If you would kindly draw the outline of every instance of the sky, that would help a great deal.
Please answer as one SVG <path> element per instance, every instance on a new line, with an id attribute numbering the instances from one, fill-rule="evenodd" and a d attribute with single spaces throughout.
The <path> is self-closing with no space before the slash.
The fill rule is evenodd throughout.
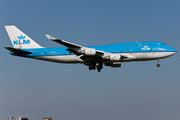
<path id="1" fill-rule="evenodd" d="M 74 43 L 85 46 L 98 45 L 102 45 L 125 42 L 146 41 L 161 41 L 174 48 L 179 51 L 180 37 L 180 14 L 179 0 L 102 0 L 56 0 L 52 1 L 48 0 L 39 1 L 35 0 L 0 0 L 0 34 L 1 40 L 0 49 L 1 53 L 0 62 L 0 120 L 7 120 L 8 115 L 12 117 L 16 117 L 20 116 L 24 117 L 28 114 L 30 120 L 41 120 L 45 117 L 51 117 L 55 120 L 148 120 L 179 120 L 180 116 L 180 78 L 179 80 L 180 72 L 180 56 L 178 52 L 173 56 L 161 60 L 161 67 L 156 67 L 157 61 L 137 62 L 122 63 L 122 68 L 115 68 L 105 67 L 100 73 L 96 71 L 89 71 L 87 66 L 79 64 L 61 64 L 18 57 L 10 55 L 8 50 L 4 49 L 4 46 L 12 46 L 4 27 L 6 25 L 15 25 L 21 30 L 43 47 L 63 47 L 63 46 L 47 39 L 44 34 L 49 34 L 55 37 Z"/>

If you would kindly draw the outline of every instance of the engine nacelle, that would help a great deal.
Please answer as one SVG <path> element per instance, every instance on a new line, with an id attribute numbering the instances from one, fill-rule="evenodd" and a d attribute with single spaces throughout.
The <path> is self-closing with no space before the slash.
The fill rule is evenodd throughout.
<path id="1" fill-rule="evenodd" d="M 96 55 L 96 49 L 87 48 L 84 50 L 84 54 L 88 56 L 92 56 Z"/>
<path id="2" fill-rule="evenodd" d="M 110 56 L 110 61 L 120 61 L 121 57 L 119 54 L 110 54 L 109 58 Z"/>
<path id="3" fill-rule="evenodd" d="M 112 63 L 105 63 L 105 66 L 117 67 L 121 67 L 121 62 L 116 62 Z"/>

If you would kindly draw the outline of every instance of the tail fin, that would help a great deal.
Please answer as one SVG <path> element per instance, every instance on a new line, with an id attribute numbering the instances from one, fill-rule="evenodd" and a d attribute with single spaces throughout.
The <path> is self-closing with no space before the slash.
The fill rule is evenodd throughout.
<path id="1" fill-rule="evenodd" d="M 13 25 L 9 26 L 5 26 L 5 28 L 8 34 L 14 48 L 43 48 L 33 40 L 20 30 L 16 27 Z"/>

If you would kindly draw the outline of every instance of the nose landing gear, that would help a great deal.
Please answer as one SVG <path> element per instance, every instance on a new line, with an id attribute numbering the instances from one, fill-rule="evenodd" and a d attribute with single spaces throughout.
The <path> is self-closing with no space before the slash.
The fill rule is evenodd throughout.
<path id="1" fill-rule="evenodd" d="M 157 67 L 160 67 L 160 64 L 157 64 Z"/>
<path id="2" fill-rule="evenodd" d="M 160 67 L 160 60 L 159 58 L 157 65 L 157 67 Z"/>

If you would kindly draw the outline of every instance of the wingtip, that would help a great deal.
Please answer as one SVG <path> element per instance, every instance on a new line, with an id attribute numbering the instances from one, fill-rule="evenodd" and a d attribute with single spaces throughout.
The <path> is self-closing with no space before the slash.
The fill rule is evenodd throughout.
<path id="1" fill-rule="evenodd" d="M 4 46 L 5 49 L 8 49 L 10 47 Z"/>
<path id="2" fill-rule="evenodd" d="M 45 36 L 50 40 L 52 40 L 57 39 L 53 37 L 48 34 L 45 34 Z"/>

